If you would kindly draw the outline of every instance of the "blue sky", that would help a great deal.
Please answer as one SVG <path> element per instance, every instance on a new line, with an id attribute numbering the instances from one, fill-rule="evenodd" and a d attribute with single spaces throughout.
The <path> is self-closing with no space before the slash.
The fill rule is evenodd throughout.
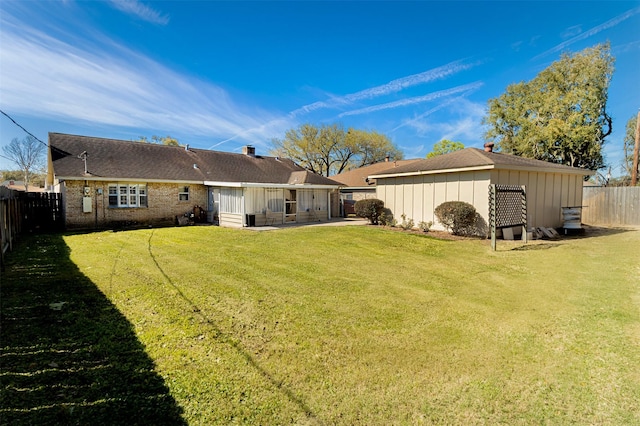
<path id="1" fill-rule="evenodd" d="M 286 130 L 307 122 L 319 125 L 332 123 L 384 133 L 410 158 L 423 157 L 443 138 L 463 142 L 466 146 L 481 147 L 484 142 L 482 122 L 488 100 L 503 93 L 509 84 L 531 79 L 566 52 L 575 52 L 609 40 L 616 63 L 607 108 L 614 121 L 614 133 L 608 137 L 604 152 L 615 176 L 620 172 L 625 124 L 640 109 L 640 1 L 500 2 L 447 2 L 425 1 L 406 2 L 144 1 L 4 1 L 0 2 L 0 108 L 46 143 L 48 131 L 130 140 L 141 136 L 170 135 L 195 147 L 238 152 L 244 144 L 253 144 L 262 155 L 270 151 L 272 138 L 282 138 Z M 26 135 L 7 118 L 0 115 L 0 146 Z M 0 169 L 11 163 L 0 157 Z"/>

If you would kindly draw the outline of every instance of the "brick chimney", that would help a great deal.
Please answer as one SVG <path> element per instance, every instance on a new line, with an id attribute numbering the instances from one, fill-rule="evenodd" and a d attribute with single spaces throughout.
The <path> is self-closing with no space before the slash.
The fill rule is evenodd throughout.
<path id="1" fill-rule="evenodd" d="M 247 145 L 243 147 L 242 152 L 245 155 L 251 156 L 255 156 L 255 147 L 254 147 L 250 145 Z"/>
<path id="2" fill-rule="evenodd" d="M 487 152 L 493 152 L 494 144 L 495 146 L 494 142 L 488 142 L 484 144 L 484 151 Z"/>

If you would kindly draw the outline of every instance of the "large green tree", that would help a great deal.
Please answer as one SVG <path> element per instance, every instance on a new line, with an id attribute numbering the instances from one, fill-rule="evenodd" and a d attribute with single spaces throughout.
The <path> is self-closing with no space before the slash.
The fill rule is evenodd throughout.
<path id="1" fill-rule="evenodd" d="M 614 59 L 610 52 L 610 47 L 607 43 L 594 46 L 574 54 L 563 54 L 560 59 L 542 71 L 531 81 L 508 85 L 504 94 L 488 101 L 488 112 L 483 121 L 488 128 L 484 138 L 488 141 L 494 141 L 499 150 L 525 157 L 594 170 L 605 167 L 602 150 L 605 139 L 612 131 L 612 120 L 606 111 L 608 89 L 614 69 Z"/>
<path id="2" fill-rule="evenodd" d="M 402 152 L 384 135 L 377 132 L 354 129 L 345 130 L 343 126 L 339 124 L 324 125 L 318 126 L 306 123 L 301 125 L 297 128 L 288 130 L 283 139 L 274 139 L 271 154 L 291 159 L 309 170 L 321 175 L 328 176 L 340 173 L 344 171 L 382 161 L 387 157 L 395 159 L 402 159 Z"/>
<path id="3" fill-rule="evenodd" d="M 431 158 L 436 156 L 453 152 L 464 149 L 465 148 L 463 143 L 449 140 L 447 139 L 443 139 L 435 144 L 432 151 L 427 154 L 425 158 Z"/>

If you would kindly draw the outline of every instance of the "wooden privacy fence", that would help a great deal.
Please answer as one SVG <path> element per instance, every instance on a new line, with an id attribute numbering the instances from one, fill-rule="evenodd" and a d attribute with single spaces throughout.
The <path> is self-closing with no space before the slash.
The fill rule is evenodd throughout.
<path id="1" fill-rule="evenodd" d="M 640 225 L 640 186 L 634 187 L 585 187 L 583 190 L 583 199 L 582 222 L 590 225 L 629 225 L 636 226 Z"/>
<path id="2" fill-rule="evenodd" d="M 24 231 L 40 232 L 56 231 L 64 229 L 64 219 L 61 194 L 53 193 L 29 193 L 11 190 L 5 187 L 0 187 L 0 267 L 4 270 L 4 257 L 6 252 L 11 250 L 16 239 Z"/>

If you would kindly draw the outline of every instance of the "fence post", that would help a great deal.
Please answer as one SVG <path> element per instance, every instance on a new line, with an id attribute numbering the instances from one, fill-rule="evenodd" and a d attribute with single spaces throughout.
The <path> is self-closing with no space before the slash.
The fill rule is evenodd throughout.
<path id="1" fill-rule="evenodd" d="M 489 218 L 489 223 L 491 235 L 491 247 L 493 251 L 496 251 L 497 242 L 496 241 L 496 184 L 489 184 L 489 203 L 490 207 Z"/>
<path id="2" fill-rule="evenodd" d="M 523 185 L 521 186 L 522 190 L 521 196 L 522 210 L 522 235 L 521 239 L 523 240 L 525 244 L 528 243 L 527 228 L 527 214 L 526 191 L 526 187 Z"/>

